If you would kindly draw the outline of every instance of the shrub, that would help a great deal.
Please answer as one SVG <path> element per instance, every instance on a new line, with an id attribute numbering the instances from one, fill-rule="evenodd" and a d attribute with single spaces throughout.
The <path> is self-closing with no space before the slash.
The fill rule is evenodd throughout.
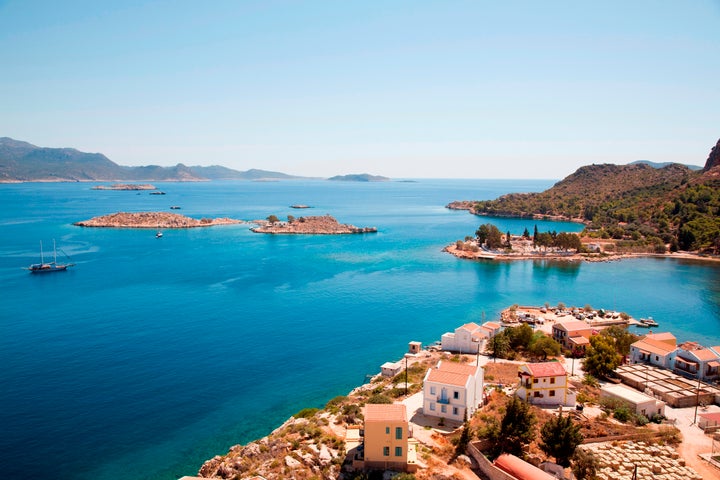
<path id="1" fill-rule="evenodd" d="M 292 416 L 297 419 L 302 418 L 308 419 L 313 417 L 319 410 L 318 408 L 305 408 L 296 413 L 296 414 Z"/>
<path id="2" fill-rule="evenodd" d="M 384 394 L 380 393 L 377 393 L 373 395 L 368 399 L 367 403 L 372 404 L 392 404 L 393 402 L 391 398 Z"/>
<path id="3" fill-rule="evenodd" d="M 619 421 L 624 423 L 628 421 L 632 417 L 632 413 L 628 407 L 622 404 L 613 410 L 613 417 Z"/>

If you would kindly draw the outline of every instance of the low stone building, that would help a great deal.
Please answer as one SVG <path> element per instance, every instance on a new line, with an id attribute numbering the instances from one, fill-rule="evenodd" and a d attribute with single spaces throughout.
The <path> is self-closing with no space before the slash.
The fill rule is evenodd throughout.
<path id="1" fill-rule="evenodd" d="M 617 400 L 622 402 L 629 406 L 637 415 L 643 415 L 649 418 L 655 415 L 664 415 L 665 411 L 665 402 L 631 388 L 621 385 L 613 385 L 604 385 L 601 389 L 600 398 L 608 398 Z"/>

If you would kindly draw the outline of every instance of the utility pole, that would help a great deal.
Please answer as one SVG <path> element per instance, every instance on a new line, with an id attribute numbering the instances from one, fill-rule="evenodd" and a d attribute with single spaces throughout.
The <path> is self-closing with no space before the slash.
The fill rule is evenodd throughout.
<path id="1" fill-rule="evenodd" d="M 406 397 L 408 393 L 408 358 L 409 357 L 405 356 L 405 393 Z"/>
<path id="2" fill-rule="evenodd" d="M 698 375 L 698 382 L 696 392 L 696 401 L 694 419 L 693 423 L 690 425 L 695 425 L 697 422 L 697 414 L 699 401 L 700 385 L 700 372 L 699 369 L 697 373 Z"/>

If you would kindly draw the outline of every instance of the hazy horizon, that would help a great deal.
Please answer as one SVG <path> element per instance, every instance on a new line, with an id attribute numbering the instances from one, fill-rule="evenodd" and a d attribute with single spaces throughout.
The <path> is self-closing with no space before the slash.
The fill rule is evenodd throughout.
<path id="1" fill-rule="evenodd" d="M 712 0 L 684 3 L 640 1 L 595 3 L 515 1 L 503 4 L 476 2 L 214 2 L 208 5 L 185 2 L 134 0 L 115 5 L 82 2 L 0 1 L 0 103 L 0 134 L 44 147 L 70 147 L 103 154 L 119 165 L 220 165 L 237 170 L 260 169 L 318 178 L 365 172 L 392 178 L 435 178 L 560 179 L 586 164 L 626 164 L 638 160 L 703 165 L 718 136 L 720 93 L 716 80 L 720 73 L 720 40 L 716 36 L 720 5 Z"/>

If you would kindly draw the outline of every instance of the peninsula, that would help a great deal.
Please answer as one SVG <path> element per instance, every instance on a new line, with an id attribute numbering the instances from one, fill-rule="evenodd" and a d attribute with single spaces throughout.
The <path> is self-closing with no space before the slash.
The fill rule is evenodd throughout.
<path id="1" fill-rule="evenodd" d="M 112 214 L 96 217 L 83 221 L 75 222 L 74 225 L 85 227 L 131 228 L 163 228 L 167 229 L 176 228 L 189 228 L 236 224 L 243 223 L 243 221 L 229 218 L 208 218 L 196 219 L 182 215 L 173 213 L 155 212 L 139 212 L 135 213 L 120 212 Z"/>
<path id="2" fill-rule="evenodd" d="M 253 232 L 271 234 L 330 234 L 328 235 L 348 234 L 377 233 L 377 227 L 357 227 L 353 225 L 345 224 L 341 224 L 333 217 L 329 215 L 301 217 L 296 218 L 289 216 L 287 221 L 279 221 L 276 216 L 270 215 L 267 221 L 255 221 L 260 225 L 251 229 Z"/>

